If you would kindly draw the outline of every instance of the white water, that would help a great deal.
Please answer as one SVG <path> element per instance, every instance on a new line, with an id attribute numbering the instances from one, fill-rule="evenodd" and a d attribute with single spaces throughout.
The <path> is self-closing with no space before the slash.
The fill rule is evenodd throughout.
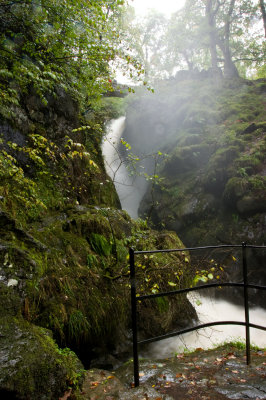
<path id="1" fill-rule="evenodd" d="M 215 327 L 207 328 L 185 334 L 180 336 L 159 341 L 151 344 L 145 352 L 144 357 L 150 357 L 163 358 L 171 356 L 175 353 L 181 353 L 185 350 L 193 350 L 197 348 L 207 349 L 222 344 L 226 341 L 238 341 L 245 342 L 245 327 L 236 325 L 221 325 Z M 190 294 L 188 298 L 194 306 L 197 312 L 201 324 L 210 322 L 232 320 L 244 322 L 245 318 L 244 313 L 244 308 L 239 306 L 234 305 L 224 300 L 219 300 L 194 294 Z M 250 308 L 250 322 L 262 326 L 266 326 L 266 310 L 259 308 Z M 250 333 L 251 344 L 264 348 L 266 347 L 266 332 L 251 328 Z"/>
<path id="2" fill-rule="evenodd" d="M 108 130 L 108 134 L 103 142 L 102 149 L 105 160 L 105 166 L 110 177 L 114 182 L 121 202 L 122 208 L 126 210 L 132 218 L 137 218 L 139 204 L 147 187 L 145 180 L 135 179 L 129 176 L 126 166 L 119 155 L 117 150 L 125 125 L 125 117 L 120 117 L 119 119 L 111 121 Z M 237 340 L 245 341 L 245 328 L 237 325 L 229 325 L 203 329 L 186 334 L 179 338 L 172 338 L 163 340 L 150 345 L 148 350 L 145 356 L 162 358 L 170 356 L 176 352 L 183 352 L 185 349 L 192 350 L 196 348 L 202 348 L 206 349 L 226 341 Z M 189 299 L 196 309 L 200 322 L 203 323 L 226 320 L 231 320 L 244 321 L 244 311 L 242 307 L 230 303 L 224 300 L 216 299 L 193 294 L 190 294 Z M 261 308 L 252 308 L 250 311 L 250 322 L 256 324 L 266 326 L 266 310 Z M 266 348 L 266 332 L 255 329 L 250 329 L 251 342 L 257 346 Z"/>
<path id="3" fill-rule="evenodd" d="M 141 177 L 130 176 L 126 167 L 126 163 L 118 152 L 120 140 L 125 127 L 125 118 L 124 116 L 111 121 L 108 127 L 108 132 L 103 141 L 102 146 L 102 152 L 104 157 L 106 170 L 108 174 L 114 183 L 121 203 L 122 209 L 126 210 L 133 219 L 138 219 L 138 208 L 147 186 L 145 179 Z"/>

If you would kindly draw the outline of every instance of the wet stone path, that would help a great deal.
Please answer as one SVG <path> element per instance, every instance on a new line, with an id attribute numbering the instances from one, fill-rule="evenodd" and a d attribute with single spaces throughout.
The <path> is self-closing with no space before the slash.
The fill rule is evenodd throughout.
<path id="1" fill-rule="evenodd" d="M 245 351 L 227 345 L 214 350 L 206 350 L 199 349 L 193 353 L 187 355 L 181 354 L 171 358 L 157 361 L 145 360 L 140 361 L 140 388 L 134 388 L 132 382 L 133 372 L 132 361 L 126 364 L 113 373 L 107 371 L 95 370 L 88 371 L 83 390 L 83 398 L 93 400 L 112 400 L 116 399 L 127 400 L 168 400 L 172 399 L 215 400 L 235 399 L 240 400 L 248 399 L 261 400 L 266 400 L 266 352 L 262 350 L 251 352 L 251 365 L 246 365 Z"/>

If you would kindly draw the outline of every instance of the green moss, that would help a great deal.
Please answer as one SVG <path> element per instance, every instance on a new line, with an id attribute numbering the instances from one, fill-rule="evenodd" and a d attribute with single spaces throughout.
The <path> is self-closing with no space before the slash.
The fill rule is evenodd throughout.
<path id="1" fill-rule="evenodd" d="M 158 297 L 160 298 L 156 298 L 156 301 L 158 309 L 160 314 L 166 313 L 169 309 L 169 304 L 167 300 L 163 297 Z"/>
<path id="2" fill-rule="evenodd" d="M 9 391 L 21 399 L 26 399 L 33 400 L 41 397 L 47 399 L 52 399 L 60 397 L 70 386 L 76 389 L 82 384 L 83 369 L 81 364 L 73 352 L 65 351 L 58 348 L 51 336 L 51 332 L 39 327 L 33 325 L 22 319 L 20 311 L 20 302 L 18 297 L 13 288 L 7 288 L 1 284 L 0 299 L 0 305 L 5 307 L 5 312 L 3 315 L 0 308 L 0 325 L 1 331 L 0 346 L 1 350 L 0 369 L 0 373 L 1 389 Z"/>
<path id="3" fill-rule="evenodd" d="M 237 200 L 244 195 L 247 189 L 248 183 L 246 179 L 242 178 L 235 177 L 230 179 L 227 183 L 224 191 L 223 194 L 224 201 L 230 205 L 233 206 L 235 205 Z"/>
<path id="4" fill-rule="evenodd" d="M 80 341 L 85 342 L 87 338 L 89 330 L 90 330 L 90 325 L 87 319 L 80 310 L 75 310 L 70 314 L 68 322 L 68 336 L 70 341 L 73 342 L 78 342 Z"/>
<path id="5" fill-rule="evenodd" d="M 111 254 L 112 246 L 106 239 L 103 235 L 100 235 L 96 233 L 92 233 L 89 238 L 90 243 L 92 248 L 95 252 L 101 256 L 108 256 Z"/>

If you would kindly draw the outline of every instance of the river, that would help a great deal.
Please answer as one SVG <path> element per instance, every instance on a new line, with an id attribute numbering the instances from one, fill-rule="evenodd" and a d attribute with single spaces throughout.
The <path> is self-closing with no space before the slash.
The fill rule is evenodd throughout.
<path id="1" fill-rule="evenodd" d="M 102 148 L 106 169 L 111 179 L 113 180 L 121 202 L 122 208 L 127 211 L 132 218 L 138 218 L 138 207 L 147 187 L 146 181 L 142 178 L 130 176 L 126 167 L 126 164 L 119 152 L 119 146 L 125 125 L 125 117 L 121 117 L 109 123 L 106 136 L 103 141 Z M 245 341 L 245 328 L 240 326 L 232 325 L 227 325 L 204 329 L 186 334 L 179 337 L 167 339 L 151 344 L 145 352 L 145 357 L 160 358 L 171 356 L 173 353 L 198 348 L 206 349 L 228 341 Z M 195 293 L 189 295 L 189 299 L 196 309 L 200 323 L 227 320 L 231 320 L 244 321 L 244 308 L 214 297 L 205 297 Z M 266 325 L 266 313 L 265 309 L 256 307 L 250 309 L 250 322 L 264 326 Z M 251 339 L 251 343 L 261 347 L 266 347 L 266 332 L 252 328 L 250 332 Z"/>

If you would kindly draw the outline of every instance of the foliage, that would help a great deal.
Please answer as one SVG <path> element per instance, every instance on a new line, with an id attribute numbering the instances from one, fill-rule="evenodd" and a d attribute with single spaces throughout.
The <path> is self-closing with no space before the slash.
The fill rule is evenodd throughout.
<path id="1" fill-rule="evenodd" d="M 128 42 L 131 46 L 133 54 L 140 60 L 145 67 L 146 78 L 150 81 L 155 78 L 168 77 L 173 75 L 182 68 L 192 71 L 211 68 L 218 73 L 220 67 L 226 76 L 237 76 L 239 72 L 244 77 L 253 74 L 257 71 L 261 71 L 258 76 L 262 76 L 265 53 L 265 43 L 264 34 L 261 22 L 262 14 L 259 2 L 255 3 L 251 0 L 230 0 L 221 2 L 217 0 L 187 0 L 183 8 L 174 14 L 167 20 L 164 16 L 151 12 L 144 18 L 131 21 L 128 19 L 133 17 L 131 10 L 125 24 L 129 27 L 129 35 Z"/>
<path id="2" fill-rule="evenodd" d="M 17 165 L 16 159 L 4 150 L 0 150 L 0 177 L 2 184 L 0 188 L 0 192 L 3 197 L 5 207 L 11 211 L 14 216 L 23 217 L 25 208 L 27 210 L 28 214 L 31 218 L 35 218 L 44 212 L 47 208 L 43 201 L 42 201 L 38 195 L 38 188 L 36 183 L 31 179 L 26 177 L 22 168 Z"/>
<path id="3" fill-rule="evenodd" d="M 30 90 L 38 94 L 45 106 L 49 95 L 55 96 L 55 88 L 59 86 L 63 88 L 75 98 L 90 105 L 105 91 L 112 90 L 111 71 L 111 63 L 116 63 L 121 58 L 126 60 L 129 67 L 133 61 L 119 45 L 120 37 L 119 15 L 124 6 L 124 0 L 92 0 L 88 2 L 77 1 L 73 2 L 69 0 L 62 2 L 50 0 L 43 0 L 38 4 L 31 0 L 9 0 L 0 2 L 0 50 L 1 56 L 0 69 L 1 105 L 6 116 L 11 116 L 10 106 L 18 105 L 21 97 Z"/>
<path id="4" fill-rule="evenodd" d="M 103 121 L 108 121 L 109 119 L 113 119 L 118 118 L 123 115 L 125 115 L 126 110 L 125 104 L 125 100 L 121 98 L 117 97 L 106 97 L 101 99 L 101 100 L 98 104 L 94 106 L 94 109 L 97 114 L 97 116 L 101 117 L 105 120 Z"/>
<path id="5" fill-rule="evenodd" d="M 89 239 L 92 249 L 98 254 L 102 256 L 106 256 L 110 255 L 112 247 L 111 245 L 106 239 L 103 235 L 100 235 L 96 233 L 92 233 Z"/>
<path id="6" fill-rule="evenodd" d="M 70 314 L 68 324 L 68 332 L 69 340 L 73 342 L 78 343 L 81 341 L 83 341 L 87 339 L 89 328 L 90 330 L 90 325 L 87 319 L 80 310 L 75 310 Z"/>
<path id="7" fill-rule="evenodd" d="M 25 145 L 18 145 L 17 143 L 1 139 L 0 148 L 0 160 L 1 170 L 0 175 L 1 181 L 0 192 L 4 199 L 5 208 L 24 222 L 29 218 L 34 220 L 44 214 L 49 208 L 62 207 L 67 199 L 67 195 L 82 195 L 82 191 L 86 190 L 84 182 L 98 174 L 102 173 L 95 161 L 95 154 L 91 155 L 85 148 L 83 144 L 74 141 L 68 137 L 64 138 L 65 146 L 57 146 L 54 142 L 39 134 L 36 133 L 28 135 L 28 139 Z M 79 179 L 73 177 L 73 172 L 79 170 L 84 172 Z M 85 130 L 91 128 L 86 125 Z M 79 128 L 79 132 L 84 130 Z"/>
<path id="8" fill-rule="evenodd" d="M 164 64 L 166 55 L 165 50 L 165 44 L 164 37 L 167 26 L 167 19 L 163 14 L 151 9 L 148 14 L 142 17 L 135 17 L 134 12 L 130 7 L 124 17 L 123 23 L 127 32 L 124 38 L 125 44 L 123 45 L 127 45 L 135 59 L 142 65 L 144 74 L 144 85 L 152 81 L 157 78 L 161 78 L 165 75 L 162 72 L 162 65 Z"/>

